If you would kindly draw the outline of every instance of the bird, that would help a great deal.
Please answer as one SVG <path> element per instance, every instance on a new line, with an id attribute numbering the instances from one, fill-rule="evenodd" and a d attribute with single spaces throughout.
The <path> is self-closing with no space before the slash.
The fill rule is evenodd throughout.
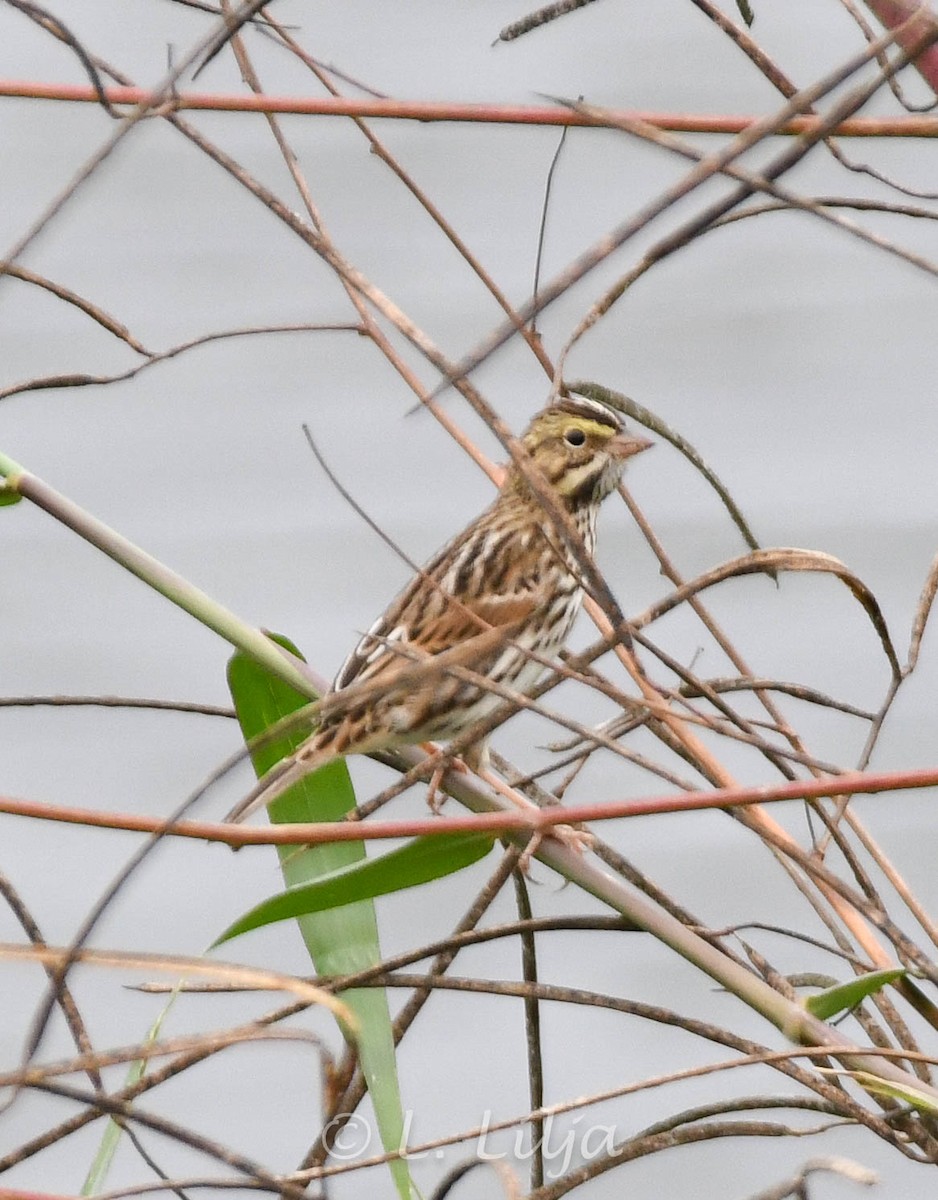
<path id="1" fill-rule="evenodd" d="M 262 804 L 268 804 L 304 776 L 339 757 L 391 750 L 405 745 L 454 739 L 505 703 L 505 691 L 527 694 L 565 644 L 582 602 L 583 588 L 574 554 L 551 521 L 521 468 L 509 463 L 495 501 L 418 571 L 355 646 L 317 706 L 315 731 L 230 811 L 225 820 L 240 821 Z M 617 487 L 627 460 L 649 448 L 653 442 L 626 431 L 618 413 L 604 404 L 574 393 L 556 398 L 532 418 L 521 440 L 531 462 L 573 522 L 590 556 L 595 548 L 597 515 L 603 500 Z M 461 756 L 475 767 L 487 761 L 484 743 Z"/>

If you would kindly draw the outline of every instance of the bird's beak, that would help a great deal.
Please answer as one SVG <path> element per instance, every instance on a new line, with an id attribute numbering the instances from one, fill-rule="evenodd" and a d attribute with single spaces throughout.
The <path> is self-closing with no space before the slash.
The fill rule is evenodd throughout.
<path id="1" fill-rule="evenodd" d="M 642 437 L 625 433 L 617 434 L 610 442 L 609 448 L 615 458 L 622 461 L 632 457 L 652 447 L 655 443 Z"/>

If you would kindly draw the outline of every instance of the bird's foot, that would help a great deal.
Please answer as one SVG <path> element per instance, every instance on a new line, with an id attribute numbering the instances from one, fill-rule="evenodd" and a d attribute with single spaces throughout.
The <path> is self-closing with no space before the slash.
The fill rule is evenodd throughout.
<path id="1" fill-rule="evenodd" d="M 429 780 L 426 800 L 429 808 L 435 816 L 439 815 L 447 796 L 440 790 L 443 777 L 452 764 L 444 759 L 434 767 Z"/>
<path id="2" fill-rule="evenodd" d="M 518 867 L 524 874 L 528 874 L 531 861 L 546 840 L 555 839 L 566 848 L 581 856 L 592 847 L 595 841 L 594 835 L 583 829 L 570 825 L 561 824 L 550 828 L 535 831 L 527 843 L 519 860 Z"/>

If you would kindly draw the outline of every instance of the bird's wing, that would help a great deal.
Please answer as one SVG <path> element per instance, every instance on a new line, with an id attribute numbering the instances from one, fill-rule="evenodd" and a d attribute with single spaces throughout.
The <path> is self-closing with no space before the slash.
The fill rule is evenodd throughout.
<path id="1" fill-rule="evenodd" d="M 389 613 L 378 622 L 360 642 L 340 673 L 334 686 L 337 692 L 352 684 L 389 683 L 392 677 L 412 666 L 452 651 L 454 659 L 469 667 L 511 637 L 535 609 L 536 601 L 532 591 L 470 601 L 462 601 L 447 596 L 431 620 L 408 623 L 399 619 L 394 623 L 395 614 Z"/>
<path id="2" fill-rule="evenodd" d="M 525 574 L 517 569 L 523 560 L 530 566 L 533 560 L 511 531 L 500 538 L 489 564 L 489 577 L 499 581 L 496 592 L 483 592 L 478 560 L 482 550 L 477 537 L 458 536 L 415 576 L 358 643 L 338 673 L 333 687 L 337 691 L 356 681 L 384 676 L 407 661 L 433 655 L 471 639 L 493 627 L 508 627 L 521 622 L 535 610 L 540 592 L 536 569 Z"/>

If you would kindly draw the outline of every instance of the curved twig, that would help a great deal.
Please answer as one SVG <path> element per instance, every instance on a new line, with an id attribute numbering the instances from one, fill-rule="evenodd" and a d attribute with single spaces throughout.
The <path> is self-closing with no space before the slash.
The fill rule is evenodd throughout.
<path id="1" fill-rule="evenodd" d="M 683 585 L 633 619 L 631 623 L 635 628 L 641 629 L 682 604 L 691 596 L 729 578 L 770 571 L 803 571 L 833 574 L 847 586 L 861 605 L 877 633 L 895 680 L 901 679 L 903 672 L 898 660 L 884 617 L 872 591 L 838 559 L 823 552 L 794 548 L 760 549 L 724 563 Z"/>
<path id="2" fill-rule="evenodd" d="M 694 447 L 680 434 L 649 409 L 624 394 L 591 381 L 576 381 L 565 385 L 572 391 L 605 403 L 629 416 L 670 443 L 697 469 L 716 492 L 747 545 L 753 550 L 758 550 L 760 546 L 741 511 L 727 488 Z"/>

